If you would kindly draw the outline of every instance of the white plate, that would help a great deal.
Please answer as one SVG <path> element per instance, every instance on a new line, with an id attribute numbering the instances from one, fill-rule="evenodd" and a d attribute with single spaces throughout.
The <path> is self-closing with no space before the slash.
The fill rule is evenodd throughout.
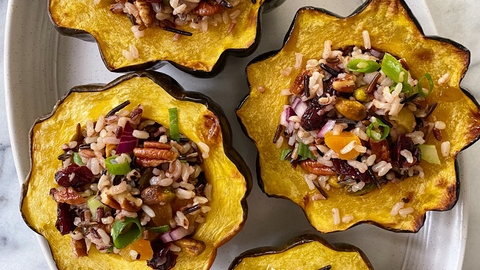
<path id="1" fill-rule="evenodd" d="M 121 75 L 108 72 L 100 58 L 97 46 L 77 39 L 61 36 L 56 32 L 48 18 L 46 1 L 10 0 L 8 10 L 5 43 L 5 86 L 9 130 L 19 182 L 23 182 L 29 170 L 28 132 L 33 122 L 38 116 L 50 112 L 55 102 L 72 86 L 91 83 L 106 83 Z M 168 65 L 159 70 L 172 76 L 187 89 L 205 93 L 218 102 L 224 109 L 234 132 L 234 145 L 247 162 L 254 174 L 254 184 L 252 192 L 248 199 L 249 213 L 244 229 L 228 243 L 220 248 L 212 270 L 226 269 L 235 256 L 248 249 L 261 246 L 282 244 L 292 237 L 305 232 L 314 232 L 300 208 L 288 200 L 269 198 L 261 192 L 256 182 L 255 171 L 256 148 L 241 131 L 235 115 L 235 107 L 249 91 L 245 77 L 245 67 L 249 60 L 261 53 L 279 48 L 295 13 L 300 7 L 310 5 L 324 8 L 344 16 L 348 15 L 361 4 L 361 0 L 303 0 L 288 0 L 282 6 L 263 16 L 261 43 L 255 54 L 247 58 L 228 58 L 225 70 L 214 79 L 198 79 L 183 73 Z M 346 242 L 357 246 L 365 252 L 376 269 L 462 269 L 467 227 L 467 218 L 462 195 L 452 211 L 428 213 L 424 227 L 416 234 L 394 233 L 369 225 L 360 225 L 345 232 L 323 235 L 329 242 Z M 427 7 L 423 0 L 406 0 L 427 34 L 435 34 L 436 30 Z M 45 240 L 39 236 L 40 243 L 50 267 L 56 269 Z"/>

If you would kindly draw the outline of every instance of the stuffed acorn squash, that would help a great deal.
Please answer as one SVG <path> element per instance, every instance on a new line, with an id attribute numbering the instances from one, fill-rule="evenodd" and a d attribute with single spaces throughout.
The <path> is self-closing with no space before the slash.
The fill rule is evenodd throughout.
<path id="1" fill-rule="evenodd" d="M 124 1 L 103 0 L 97 1 L 49 0 L 49 13 L 52 21 L 59 32 L 64 35 L 77 37 L 89 41 L 97 41 L 104 62 L 109 70 L 120 72 L 160 67 L 164 61 L 168 61 L 176 67 L 199 77 L 213 77 L 223 68 L 226 50 L 236 56 L 246 56 L 252 53 L 258 44 L 257 38 L 260 32 L 260 20 L 259 15 L 264 6 L 271 8 L 283 1 L 269 0 L 241 0 L 163 1 L 146 1 L 142 0 Z"/>
<path id="2" fill-rule="evenodd" d="M 246 198 L 251 186 L 249 171 L 242 159 L 232 147 L 229 125 L 220 107 L 201 94 L 185 91 L 171 78 L 161 73 L 149 72 L 138 72 L 123 76 L 105 86 L 93 85 L 75 87 L 55 106 L 53 112 L 37 120 L 30 133 L 32 168 L 23 189 L 21 212 L 28 225 L 48 240 L 55 262 L 60 269 L 209 269 L 215 257 L 217 248 L 234 236 L 243 226 L 247 215 Z"/>
<path id="3" fill-rule="evenodd" d="M 389 230 L 417 232 L 423 224 L 426 211 L 451 209 L 457 201 L 459 185 L 455 169 L 455 159 L 458 153 L 478 139 L 480 131 L 480 117 L 477 104 L 459 85 L 469 64 L 469 51 L 460 45 L 445 39 L 425 37 L 404 2 L 400 0 L 370 0 L 348 18 L 341 18 L 319 9 L 303 8 L 297 14 L 281 50 L 265 54 L 253 60 L 246 69 L 251 92 L 239 106 L 237 112 L 245 131 L 255 143 L 259 152 L 259 184 L 267 195 L 289 199 L 301 206 L 311 224 L 321 232 L 343 231 L 359 223 L 370 223 Z"/>
<path id="4" fill-rule="evenodd" d="M 255 270 L 268 269 L 272 269 L 281 270 L 286 269 L 309 270 L 319 270 L 342 269 L 349 270 L 374 269 L 363 252 L 354 246 L 346 244 L 330 244 L 322 238 L 313 234 L 306 234 L 294 238 L 290 240 L 282 247 L 263 247 L 249 250 L 236 257 L 230 266 L 228 270 L 257 269 Z"/>

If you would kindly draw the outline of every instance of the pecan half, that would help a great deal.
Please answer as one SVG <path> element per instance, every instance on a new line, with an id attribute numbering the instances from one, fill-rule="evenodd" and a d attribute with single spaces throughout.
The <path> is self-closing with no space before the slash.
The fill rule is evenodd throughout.
<path id="1" fill-rule="evenodd" d="M 304 85 L 305 80 L 304 79 L 305 76 L 310 77 L 312 76 L 312 71 L 308 70 L 305 70 L 297 76 L 291 88 L 290 87 L 290 92 L 296 95 L 300 94 L 304 89 L 305 86 Z"/>
<path id="2" fill-rule="evenodd" d="M 54 200 L 58 203 L 66 203 L 70 205 L 78 205 L 86 202 L 85 198 L 84 198 L 77 193 L 71 186 L 60 191 L 55 192 L 53 196 Z"/>
<path id="3" fill-rule="evenodd" d="M 215 1 L 210 0 L 208 1 L 201 1 L 196 8 L 192 10 L 192 13 L 196 15 L 205 16 L 209 16 L 220 13 L 223 9 L 223 8 L 220 4 Z"/>
<path id="4" fill-rule="evenodd" d="M 135 197 L 127 191 L 122 192 L 118 194 L 113 194 L 113 188 L 115 187 L 110 188 L 105 186 L 101 191 L 100 199 L 102 203 L 112 208 L 119 210 L 123 210 L 131 212 L 136 212 L 140 210 L 143 202 L 140 198 Z"/>
<path id="5" fill-rule="evenodd" d="M 355 82 L 356 79 L 354 75 L 350 74 L 349 74 L 342 78 L 335 78 L 333 81 L 332 86 L 334 90 L 345 93 L 352 93 L 356 85 Z"/>
<path id="6" fill-rule="evenodd" d="M 375 162 L 377 163 L 383 160 L 388 161 L 386 162 L 391 162 L 391 157 L 387 140 L 375 141 L 370 138 L 369 141 L 370 146 L 372 151 L 372 153 L 376 155 L 376 159 Z"/>
<path id="7" fill-rule="evenodd" d="M 165 149 L 169 150 L 173 147 L 169 144 L 163 143 L 162 142 L 150 141 L 145 141 L 143 145 L 144 145 L 144 148 L 148 148 Z"/>
<path id="8" fill-rule="evenodd" d="M 137 157 L 136 162 L 139 166 L 146 167 L 156 167 L 162 164 L 163 163 L 170 162 L 167 160 L 156 159 L 144 158 L 138 158 Z"/>
<path id="9" fill-rule="evenodd" d="M 135 148 L 134 151 L 134 155 L 138 158 L 159 159 L 164 160 L 168 160 L 172 161 L 176 159 L 177 158 L 179 154 L 176 152 L 164 149 L 150 148 Z"/>
<path id="10" fill-rule="evenodd" d="M 317 161 L 309 160 L 304 160 L 306 161 L 301 161 L 300 164 L 301 168 L 305 170 L 310 173 L 317 175 L 336 175 L 336 173 L 329 167 Z"/>

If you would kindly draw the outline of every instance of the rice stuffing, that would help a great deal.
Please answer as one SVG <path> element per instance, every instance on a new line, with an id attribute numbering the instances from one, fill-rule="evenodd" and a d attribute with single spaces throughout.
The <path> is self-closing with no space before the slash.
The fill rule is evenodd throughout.
<path id="1" fill-rule="evenodd" d="M 148 265 L 161 261 L 160 252 L 152 250 L 153 258 L 145 258 L 139 250 L 122 250 L 136 241 L 149 241 L 147 236 L 136 240 L 119 239 L 123 232 L 115 231 L 118 226 L 140 226 L 140 234 L 156 233 L 160 236 L 151 242 L 167 243 L 180 240 L 187 241 L 197 249 L 199 255 L 205 248 L 205 243 L 189 237 L 201 223 L 205 223 L 212 195 L 212 186 L 205 180 L 202 167 L 203 159 L 198 147 L 208 156 L 209 149 L 207 145 L 201 142 L 195 143 L 179 132 L 177 127 L 170 125 L 170 130 L 152 120 L 142 118 L 143 106 L 139 105 L 129 110 L 116 108 L 99 116 L 95 124 L 90 120 L 86 121 L 77 137 L 80 141 L 70 141 L 61 146 L 63 153 L 59 158 L 64 163 L 55 175 L 55 182 L 59 187 L 50 189 L 50 195 L 57 204 L 58 219 L 55 225 L 62 235 L 70 234 L 76 256 L 88 256 L 91 244 L 102 253 L 113 252 L 120 254 L 127 260 L 147 260 Z M 169 253 L 181 252 L 183 248 L 178 247 L 165 251 Z M 174 261 L 163 261 L 162 267 L 169 268 Z M 155 245 L 147 244 L 151 248 L 156 249 Z M 123 103 L 124 107 L 129 105 L 128 101 Z M 169 115 L 175 118 L 179 115 Z"/>
<path id="2" fill-rule="evenodd" d="M 434 89 L 426 89 L 420 85 L 410 72 L 405 60 L 375 49 L 367 30 L 362 32 L 364 48 L 352 46 L 338 48 L 329 40 L 324 43 L 323 51 L 317 53 L 322 57 L 310 59 L 298 51 L 293 55 L 294 69 L 290 66 L 279 67 L 280 76 L 290 76 L 292 71 L 297 74 L 289 88 L 281 90 L 281 95 L 288 97 L 288 104 L 284 106 L 281 116 L 280 123 L 284 128 L 280 138 L 276 135 L 276 147 L 281 148 L 286 160 L 295 167 L 299 164 L 305 173 L 304 177 L 309 190 L 314 190 L 314 181 L 311 176 L 328 177 L 336 182 L 334 187 L 343 189 L 348 194 L 366 194 L 390 183 L 395 184 L 409 177 L 424 178 L 423 168 L 419 164 L 422 158 L 427 162 L 432 159 L 421 152 L 420 145 L 425 145 L 427 137 L 433 131 L 437 133 L 436 138 L 441 140 L 441 132 L 447 128 L 448 123 L 441 119 L 435 121 L 427 120 L 431 112 L 425 98 Z M 397 205 L 392 210 L 392 216 L 397 215 L 401 209 L 402 218 L 414 211 L 403 205 Z M 441 156 L 448 157 L 450 149 L 448 141 L 441 141 Z M 339 224 L 338 210 L 333 209 L 335 224 Z M 445 74 L 438 83 L 448 80 L 449 75 Z M 324 181 L 318 181 L 323 188 L 330 185 Z M 426 155 L 434 155 L 437 151 L 432 151 Z"/>

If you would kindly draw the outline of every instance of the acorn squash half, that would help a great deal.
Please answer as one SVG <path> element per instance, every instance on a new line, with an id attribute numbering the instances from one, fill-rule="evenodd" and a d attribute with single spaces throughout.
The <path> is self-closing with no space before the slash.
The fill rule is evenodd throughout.
<path id="1" fill-rule="evenodd" d="M 450 40 L 436 37 L 426 37 L 404 1 L 400 0 L 370 0 L 345 19 L 324 10 L 308 7 L 299 10 L 285 40 L 285 44 L 281 50 L 263 54 L 250 62 L 246 70 L 251 93 L 238 105 L 237 114 L 245 131 L 257 146 L 258 152 L 257 178 L 260 186 L 268 196 L 287 198 L 299 205 L 305 212 L 308 219 L 315 228 L 323 233 L 345 230 L 359 223 L 370 223 L 389 230 L 416 232 L 423 226 L 426 212 L 430 210 L 448 210 L 454 206 L 458 198 L 459 186 L 455 160 L 459 151 L 478 140 L 480 131 L 480 117 L 478 105 L 471 95 L 459 86 L 469 64 L 470 54 L 466 48 Z M 428 104 L 435 101 L 439 104 L 429 117 L 429 121 L 443 120 L 447 125 L 444 138 L 452 144 L 449 158 L 441 158 L 441 166 L 422 161 L 420 165 L 424 168 L 426 178 L 410 177 L 397 184 L 387 184 L 363 196 L 348 196 L 343 189 L 333 188 L 328 191 L 328 200 L 312 201 L 311 197 L 319 191 L 309 189 L 302 175 L 306 173 L 301 168 L 293 169 L 288 162 L 280 160 L 281 150 L 272 143 L 284 104 L 288 104 L 287 97 L 281 95 L 282 89 L 290 88 L 299 71 L 293 72 L 288 77 L 279 75 L 281 70 L 295 65 L 295 52 L 303 54 L 304 61 L 314 58 L 321 59 L 325 40 L 332 40 L 332 50 L 352 45 L 363 47 L 362 33 L 365 29 L 369 32 L 372 48 L 393 54 L 406 60 L 414 77 L 419 78 L 428 71 L 434 82 L 434 89 L 427 99 Z M 415 211 L 406 217 L 390 215 L 393 205 L 403 200 L 409 200 L 408 205 Z M 333 208 L 338 208 L 340 216 L 353 215 L 354 219 L 350 222 L 334 225 L 332 212 Z M 450 81 L 440 86 L 437 81 L 446 73 L 450 73 Z M 438 150 L 441 144 L 432 137 L 426 143 L 435 145 Z"/>
<path id="2" fill-rule="evenodd" d="M 234 8 L 242 11 L 236 20 L 236 24 L 232 34 L 228 33 L 229 25 L 221 23 L 217 27 L 210 26 L 206 34 L 187 25 L 177 28 L 193 33 L 190 37 L 184 36 L 177 41 L 173 41 L 174 33 L 162 30 L 155 25 L 146 29 L 144 37 L 136 39 L 131 30 L 132 24 L 126 14 L 113 14 L 109 8 L 113 1 L 102 1 L 96 6 L 93 1 L 63 0 L 49 0 L 49 15 L 56 29 L 63 35 L 76 37 L 88 41 L 96 41 L 106 67 L 111 71 L 121 72 L 157 68 L 163 65 L 166 60 L 179 69 L 199 77 L 212 77 L 219 73 L 223 67 L 226 59 L 226 53 L 241 57 L 251 55 L 258 45 L 260 34 L 260 14 L 263 9 L 273 8 L 285 0 L 246 0 Z M 123 50 L 129 50 L 129 45 L 135 45 L 139 52 L 139 58 L 129 61 L 122 54 Z"/>
<path id="3" fill-rule="evenodd" d="M 267 269 L 284 270 L 282 269 L 311 270 L 317 270 L 340 269 L 351 270 L 374 269 L 366 256 L 361 250 L 354 246 L 342 243 L 330 244 L 322 238 L 314 234 L 305 234 L 289 240 L 285 245 L 278 247 L 262 247 L 249 250 L 237 256 L 231 264 L 228 270 L 232 270 L 257 269 L 255 270 Z"/>
<path id="4" fill-rule="evenodd" d="M 210 147 L 209 156 L 203 163 L 206 180 L 213 185 L 211 208 L 205 222 L 197 229 L 193 237 L 206 243 L 206 250 L 197 257 L 191 257 L 182 251 L 179 255 L 174 269 L 209 269 L 215 258 L 217 248 L 233 237 L 243 226 L 247 216 L 246 198 L 251 188 L 251 176 L 248 168 L 241 157 L 232 147 L 230 126 L 221 108 L 209 98 L 199 93 L 184 91 L 180 85 L 169 76 L 151 71 L 144 71 L 125 75 L 106 85 L 86 85 L 73 88 L 57 103 L 51 113 L 36 120 L 30 132 L 31 170 L 23 187 L 21 210 L 25 222 L 36 232 L 44 236 L 48 241 L 55 261 L 59 269 L 150 269 L 144 261 L 128 262 L 119 255 L 101 253 L 94 248 L 90 249 L 89 255 L 78 259 L 72 258 L 71 236 L 61 236 L 55 227 L 57 203 L 49 197 L 49 189 L 57 186 L 54 182 L 54 175 L 61 164 L 57 157 L 62 151 L 60 146 L 75 136 L 77 123 L 84 123 L 89 119 L 94 119 L 126 100 L 131 100 L 129 110 L 140 103 L 144 106 L 143 117 L 154 120 L 165 127 L 169 127 L 168 108 L 178 107 L 179 131 L 195 142 L 204 142 Z"/>

